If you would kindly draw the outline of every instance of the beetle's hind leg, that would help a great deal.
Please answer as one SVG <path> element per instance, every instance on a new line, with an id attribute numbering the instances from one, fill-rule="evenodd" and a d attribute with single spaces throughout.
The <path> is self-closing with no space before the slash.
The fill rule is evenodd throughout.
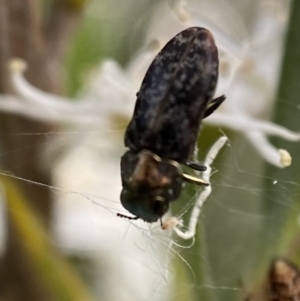
<path id="1" fill-rule="evenodd" d="M 224 95 L 222 95 L 216 98 L 211 100 L 208 104 L 203 118 L 205 118 L 209 116 L 223 103 L 226 98 L 226 96 Z"/>
<path id="2" fill-rule="evenodd" d="M 185 164 L 192 169 L 198 171 L 202 172 L 206 170 L 207 168 L 206 166 L 198 162 L 188 161 L 190 162 L 186 162 Z"/>
<path id="3" fill-rule="evenodd" d="M 203 186 L 206 186 L 210 184 L 200 178 L 192 176 L 188 174 L 183 173 L 182 175 L 184 180 L 187 182 Z M 186 165 L 192 169 L 202 172 L 207 170 L 207 167 L 202 164 L 198 162 L 189 161 L 184 164 Z"/>

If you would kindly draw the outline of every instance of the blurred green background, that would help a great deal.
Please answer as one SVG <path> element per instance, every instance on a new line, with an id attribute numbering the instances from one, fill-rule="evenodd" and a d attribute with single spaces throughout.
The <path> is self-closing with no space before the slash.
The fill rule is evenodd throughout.
<path id="1" fill-rule="evenodd" d="M 203 160 L 210 147 L 224 132 L 230 141 L 220 153 L 213 165 L 214 174 L 211 180 L 213 192 L 203 209 L 194 242 L 181 240 L 171 233 L 154 232 L 135 228 L 146 240 L 146 248 L 135 241 L 135 236 L 126 235 L 129 225 L 124 222 L 122 234 L 115 234 L 116 217 L 112 215 L 105 228 L 93 227 L 94 211 L 100 212 L 98 218 L 102 219 L 101 210 L 88 194 L 98 194 L 102 197 L 101 180 L 98 192 L 89 192 L 78 183 L 79 196 L 90 208 L 83 233 L 103 232 L 104 236 L 97 246 L 82 246 L 78 244 L 69 249 L 56 242 L 52 232 L 59 212 L 55 208 L 54 201 L 60 193 L 58 181 L 53 183 L 53 166 L 41 170 L 39 158 L 48 151 L 47 136 L 34 133 L 58 133 L 72 129 L 72 125 L 64 125 L 39 121 L 13 114 L 1 113 L 2 198 L 5 205 L 2 224 L 3 240 L 0 293 L 0 300 L 194 300 L 246 300 L 249 293 L 253 293 L 252 300 L 270 300 L 259 295 L 264 289 L 270 263 L 276 256 L 283 256 L 299 265 L 299 174 L 300 150 L 299 143 L 270 138 L 277 148 L 287 149 L 293 158 L 292 166 L 285 169 L 274 167 L 264 161 L 243 134 L 234 132 L 221 127 L 204 126 L 198 142 L 199 160 Z M 247 42 L 250 54 L 257 52 L 273 53 L 272 44 L 260 50 L 254 34 L 273 23 L 268 20 L 275 18 L 284 34 L 277 36 L 283 46 L 282 58 L 278 65 L 278 83 L 271 101 L 256 118 L 269 119 L 294 131 L 299 131 L 299 113 L 300 43 L 300 1 L 227 1 L 221 5 L 218 1 L 177 1 L 95 0 L 91 1 L 53 0 L 36 1 L 2 0 L 0 7 L 1 79 L 1 96 L 14 93 L 7 80 L 7 61 L 16 56 L 26 59 L 29 66 L 28 81 L 40 89 L 69 97 L 70 101 L 77 102 L 99 65 L 108 58 L 115 60 L 125 70 L 129 63 L 155 32 L 155 20 L 164 19 L 164 9 L 185 28 L 184 22 L 174 13 L 178 4 L 199 15 L 204 27 L 208 24 L 230 37 L 241 44 Z M 121 109 L 111 119 L 111 130 L 118 128 L 116 151 L 99 155 L 116 167 L 123 133 L 129 118 Z M 187 211 L 183 218 L 186 226 L 198 189 L 187 184 L 180 199 L 172 206 L 172 214 L 177 215 Z M 132 261 L 147 266 L 137 253 L 127 254 L 124 246 L 129 242 L 146 257 L 150 257 L 155 264 L 145 272 L 135 273 L 134 263 L 122 266 L 123 253 L 130 257 Z M 73 178 L 88 175 L 82 163 Z M 108 243 L 106 234 L 118 237 L 114 246 Z M 56 155 L 62 162 L 66 149 L 62 148 Z M 90 158 L 84 159 L 79 154 L 74 162 L 87 160 L 96 165 Z M 97 143 L 92 139 L 86 143 L 86 148 Z M 100 139 L 99 146 L 107 138 L 99 136 L 94 139 Z M 111 191 L 120 189 L 113 181 Z M 17 178 L 33 181 L 31 185 Z M 77 148 L 76 143 L 70 143 L 70 148 Z M 118 276 L 118 263 L 120 274 L 125 273 L 123 278 Z M 253 99 L 252 107 L 260 105 Z M 87 133 L 95 128 L 83 128 Z M 97 147 L 91 158 L 97 157 Z M 68 196 L 65 190 L 60 199 Z M 32 133 L 25 137 L 21 133 Z"/>

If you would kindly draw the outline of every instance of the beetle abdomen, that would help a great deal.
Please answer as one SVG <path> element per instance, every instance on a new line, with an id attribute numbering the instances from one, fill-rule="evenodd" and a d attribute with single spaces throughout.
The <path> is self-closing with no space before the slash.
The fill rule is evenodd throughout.
<path id="1" fill-rule="evenodd" d="M 151 64 L 146 74 L 139 91 L 133 116 L 125 134 L 125 145 L 137 153 L 143 149 L 149 150 L 161 157 L 181 162 L 187 161 L 193 153 L 200 124 L 205 112 L 208 102 L 212 99 L 218 79 L 218 52 L 210 32 L 203 28 L 191 27 L 178 34 L 166 44 Z"/>

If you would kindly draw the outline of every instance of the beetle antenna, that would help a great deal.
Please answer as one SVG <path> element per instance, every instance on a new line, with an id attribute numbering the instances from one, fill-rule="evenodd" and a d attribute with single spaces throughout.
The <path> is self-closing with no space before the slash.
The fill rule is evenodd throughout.
<path id="1" fill-rule="evenodd" d="M 132 217 L 118 213 L 117 212 L 117 216 L 123 218 L 125 218 L 131 220 L 136 220 L 140 218 L 138 216 Z"/>

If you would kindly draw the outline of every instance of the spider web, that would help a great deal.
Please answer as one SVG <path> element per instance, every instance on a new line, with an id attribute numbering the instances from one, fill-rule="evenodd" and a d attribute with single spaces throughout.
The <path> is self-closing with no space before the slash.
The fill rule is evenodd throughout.
<path id="1" fill-rule="evenodd" d="M 116 217 L 117 212 L 126 213 L 119 203 L 119 195 L 121 188 L 119 169 L 119 161 L 124 149 L 120 147 L 124 130 L 113 129 L 105 131 L 90 131 L 83 142 L 81 132 L 68 132 L 46 133 L 62 144 L 73 145 L 55 164 L 53 186 L 44 186 L 53 192 L 56 200 L 53 225 L 57 244 L 68 254 L 83 254 L 94 259 L 102 269 L 105 261 L 106 276 L 102 279 L 109 287 L 116 284 L 116 272 L 121 283 L 120 290 L 127 291 L 137 287 L 144 289 L 135 289 L 133 295 L 140 300 L 151 298 L 156 300 L 165 299 L 173 282 L 182 277 L 181 289 L 174 294 L 178 297 L 189 296 L 196 291 L 201 295 L 216 296 L 221 299 L 240 297 L 244 292 L 242 286 L 253 282 L 255 267 L 263 253 L 262 248 L 274 249 L 273 256 L 277 255 L 282 230 L 281 226 L 285 224 L 288 216 L 293 216 L 296 223 L 299 206 L 293 199 L 298 195 L 293 195 L 288 199 L 283 197 L 300 188 L 298 184 L 287 177 L 271 178 L 263 175 L 265 164 L 250 144 L 241 136 L 228 133 L 229 141 L 221 151 L 212 166 L 213 170 L 211 178 L 212 192 L 202 209 L 194 239 L 185 242 L 181 240 L 171 231 L 161 231 L 159 224 L 149 225 L 141 221 L 130 222 Z M 172 216 L 182 217 L 186 225 L 200 190 L 187 184 L 181 197 L 172 207 Z M 200 137 L 200 143 L 207 147 L 206 136 L 222 136 L 218 129 L 204 127 Z M 9 173 L 1 173 L 36 186 L 44 184 L 21 179 Z M 282 198 L 273 199 L 272 187 L 281 193 Z M 139 275 L 139 281 L 129 282 L 128 277 L 128 270 L 134 279 Z M 74 146 L 74 137 L 79 137 L 80 143 Z M 50 145 L 58 143 L 50 140 Z M 199 153 L 205 155 L 205 149 Z M 0 156 L 5 159 L 5 153 Z M 111 296 L 118 297 L 110 292 Z M 3 224 L 0 229 L 5 229 Z"/>

